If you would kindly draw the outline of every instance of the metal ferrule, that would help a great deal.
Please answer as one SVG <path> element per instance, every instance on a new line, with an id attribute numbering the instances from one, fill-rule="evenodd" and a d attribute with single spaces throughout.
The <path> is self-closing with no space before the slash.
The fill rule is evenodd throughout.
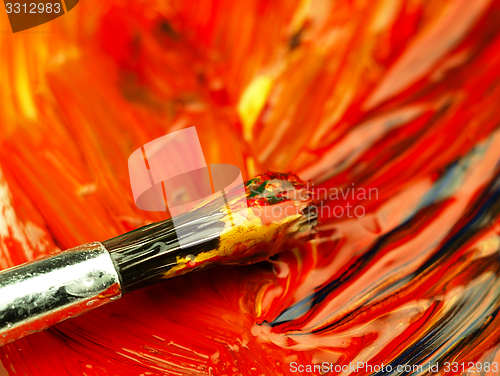
<path id="1" fill-rule="evenodd" d="M 119 298 L 122 294 L 119 277 L 112 260 L 108 252 L 100 242 L 86 244 L 39 260 L 31 262 L 0 272 L 0 347 L 34 332 L 43 330 L 69 318 L 74 317 Z"/>

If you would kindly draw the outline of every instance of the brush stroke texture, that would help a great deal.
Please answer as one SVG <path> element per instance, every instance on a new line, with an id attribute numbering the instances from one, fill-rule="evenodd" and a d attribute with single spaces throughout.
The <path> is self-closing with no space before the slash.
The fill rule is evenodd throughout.
<path id="1" fill-rule="evenodd" d="M 142 212 L 134 206 L 128 180 L 126 158 L 139 146 L 166 133 L 196 125 L 208 163 L 234 163 L 249 177 L 266 170 L 291 171 L 314 182 L 322 217 L 318 239 L 298 249 L 286 249 L 274 260 L 249 267 L 214 269 L 173 280 L 130 294 L 116 303 L 1 348 L 0 359 L 11 375 L 293 375 L 288 363 L 311 364 L 325 361 L 341 364 L 366 360 L 372 364 L 426 364 L 434 362 L 500 361 L 500 275 L 500 130 L 500 62 L 499 1 L 296 1 L 130 1 L 125 7 L 121 1 L 85 1 L 69 14 L 43 26 L 46 33 L 0 34 L 0 110 L 0 264 L 3 268 L 88 241 L 103 240 L 164 217 L 159 213 Z M 332 197 L 332 192 L 354 188 L 378 190 L 372 200 L 350 195 Z M 363 218 L 335 217 L 335 212 L 350 205 L 364 207 Z M 264 97 L 248 101 L 247 89 Z M 1 14 L 1 26 L 6 29 L 6 14 Z"/>

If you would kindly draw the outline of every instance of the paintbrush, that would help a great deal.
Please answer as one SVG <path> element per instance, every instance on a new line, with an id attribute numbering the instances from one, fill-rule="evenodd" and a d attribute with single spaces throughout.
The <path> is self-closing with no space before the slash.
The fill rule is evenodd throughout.
<path id="1" fill-rule="evenodd" d="M 265 260 L 279 251 L 309 240 L 314 236 L 317 217 L 306 183 L 293 174 L 284 174 L 268 172 L 246 182 L 243 196 L 235 190 L 225 192 L 222 206 L 220 200 L 207 200 L 188 212 L 177 217 L 150 224 L 106 241 L 89 243 L 2 271 L 0 275 L 0 346 L 84 313 L 120 298 L 124 294 L 157 283 L 163 279 L 175 277 L 197 270 L 218 265 L 245 265 Z"/>

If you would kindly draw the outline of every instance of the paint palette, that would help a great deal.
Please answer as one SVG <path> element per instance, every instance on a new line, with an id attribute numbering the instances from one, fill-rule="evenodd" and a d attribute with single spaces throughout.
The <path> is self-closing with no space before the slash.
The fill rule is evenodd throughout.
<path id="1" fill-rule="evenodd" d="M 497 375 L 500 364 L 499 342 L 500 156 L 500 62 L 499 1 L 274 1 L 188 0 L 157 1 L 85 0 L 63 17 L 52 15 L 42 34 L 35 25 L 48 21 L 40 15 L 21 22 L 4 12 L 0 19 L 2 30 L 31 31 L 0 34 L 0 96 L 3 105 L 0 114 L 0 269 L 89 241 L 104 240 L 167 216 L 166 212 L 142 211 L 136 207 L 129 180 L 127 160 L 133 151 L 164 134 L 195 126 L 207 163 L 237 165 L 246 180 L 269 170 L 297 174 L 314 194 L 320 224 L 317 238 L 300 246 L 286 247 L 270 260 L 251 266 L 217 268 L 170 280 L 123 297 L 120 301 L 0 348 L 0 360 L 11 375 L 364 375 L 437 373 L 449 375 Z"/>

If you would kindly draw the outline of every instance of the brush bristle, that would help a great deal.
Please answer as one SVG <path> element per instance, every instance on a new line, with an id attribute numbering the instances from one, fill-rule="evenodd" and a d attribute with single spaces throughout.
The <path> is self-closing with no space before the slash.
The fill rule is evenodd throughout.
<path id="1" fill-rule="evenodd" d="M 317 217 L 316 210 L 310 205 L 311 199 L 309 194 L 291 195 L 291 189 L 304 190 L 304 183 L 293 174 L 278 174 L 268 172 L 249 181 L 246 185 L 246 198 L 249 207 L 245 209 L 245 221 L 236 227 L 228 218 L 227 210 L 216 201 L 208 202 L 181 216 L 145 226 L 102 243 L 108 249 L 121 277 L 122 289 L 125 293 L 153 284 L 164 278 L 169 278 L 181 275 L 191 271 L 216 265 L 247 264 L 264 260 L 280 251 L 284 245 L 292 241 L 308 241 L 314 233 Z M 276 215 L 267 209 L 273 207 L 282 209 L 283 205 L 294 210 L 288 215 Z M 286 190 L 276 193 L 282 184 L 286 184 Z M 274 195 L 271 200 L 268 196 L 271 189 Z M 259 186 L 259 190 L 249 188 Z"/>

